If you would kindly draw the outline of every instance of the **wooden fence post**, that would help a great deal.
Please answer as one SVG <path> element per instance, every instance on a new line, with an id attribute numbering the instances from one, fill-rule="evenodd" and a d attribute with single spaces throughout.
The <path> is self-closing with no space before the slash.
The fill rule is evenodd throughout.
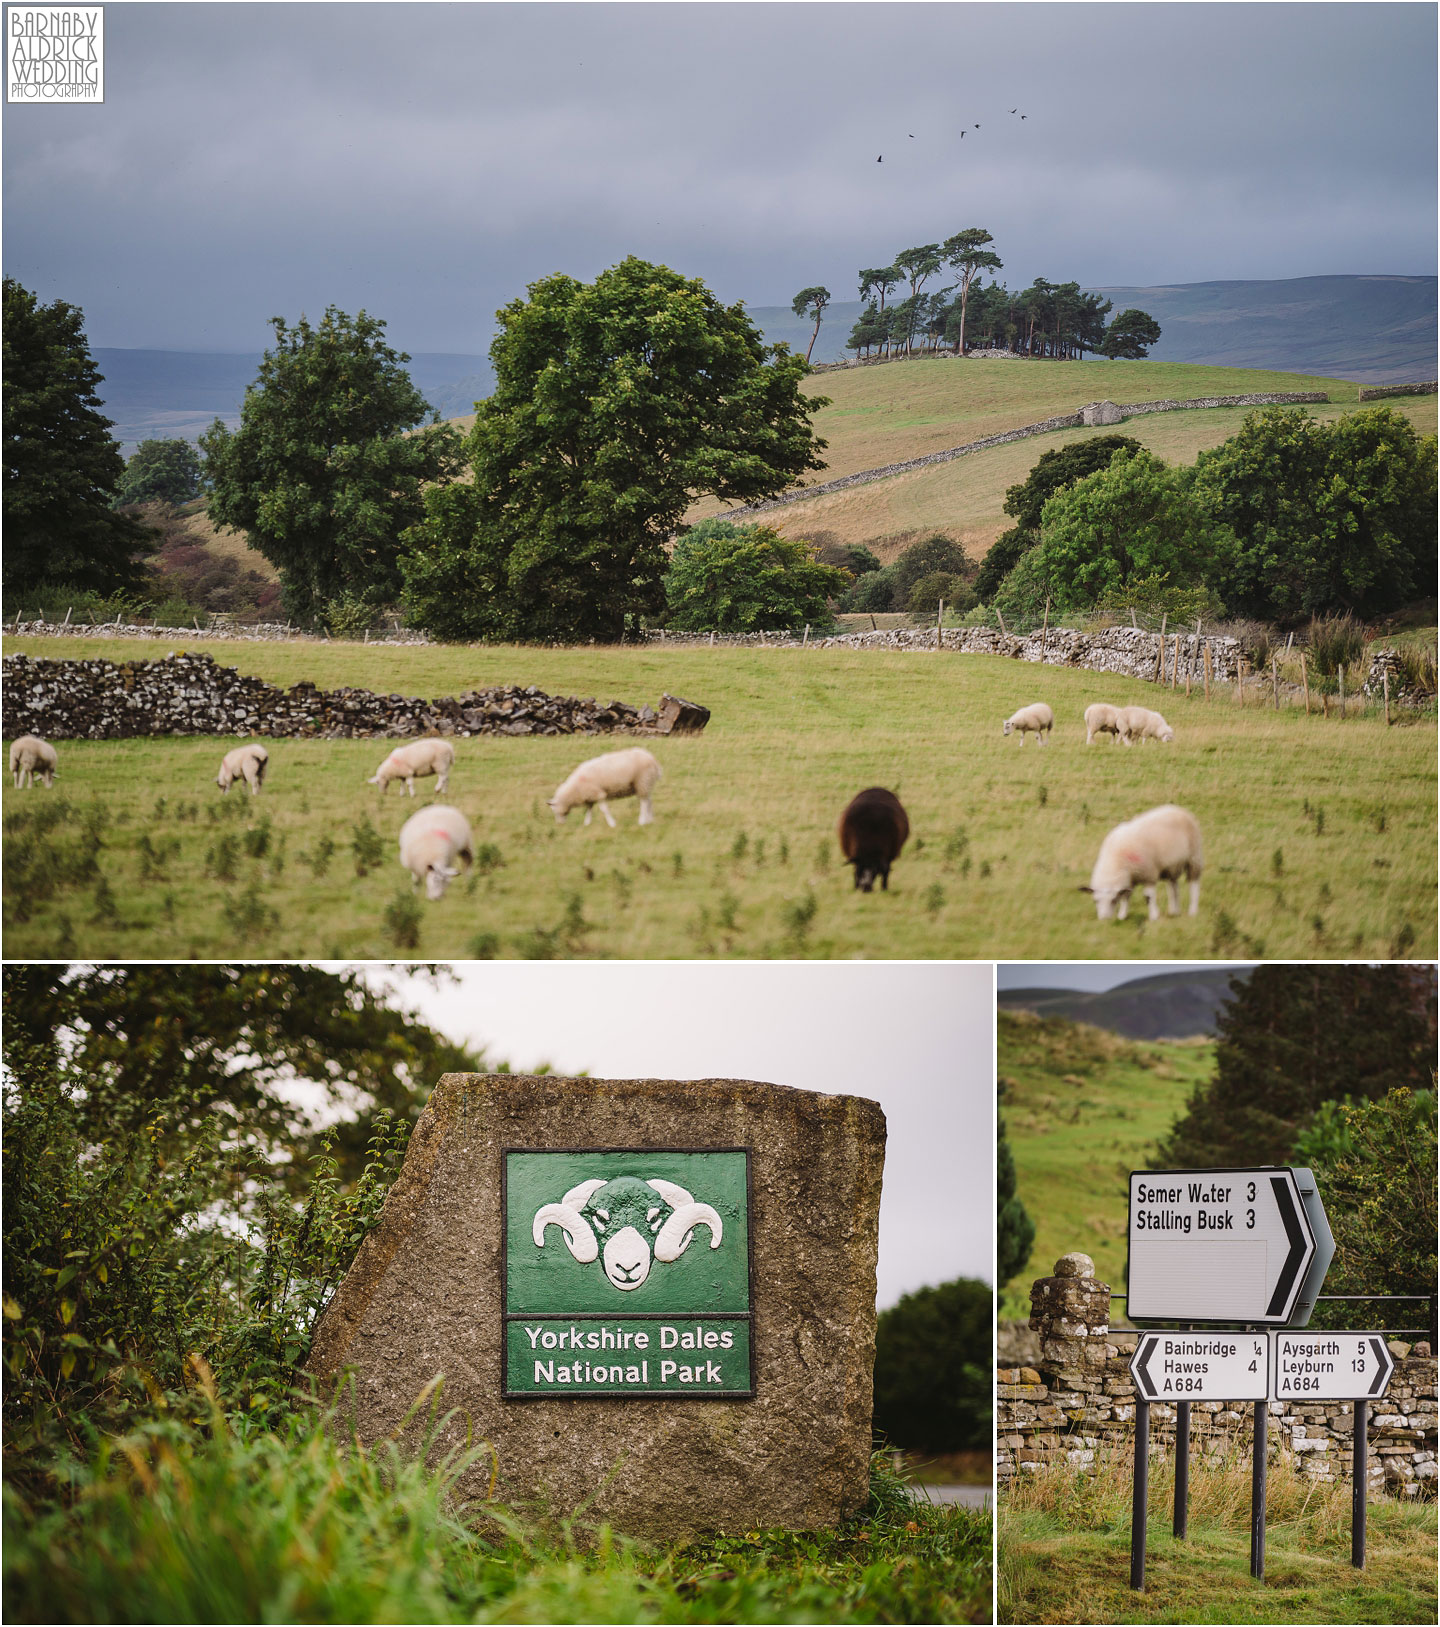
<path id="1" fill-rule="evenodd" d="M 1243 707 L 1243 689 L 1245 661 L 1243 656 L 1237 654 L 1236 661 L 1236 704 Z"/>
<path id="2" fill-rule="evenodd" d="M 942 630 L 944 607 L 944 601 L 942 597 L 938 603 L 937 612 L 936 635 L 936 648 L 938 652 L 943 646 Z"/>
<path id="3" fill-rule="evenodd" d="M 1341 720 L 1345 720 L 1345 670 L 1343 661 L 1339 666 L 1338 674 L 1339 680 L 1339 707 Z"/>
<path id="4" fill-rule="evenodd" d="M 1300 656 L 1302 676 L 1302 685 L 1304 696 L 1304 705 L 1307 718 L 1309 714 L 1308 679 L 1307 662 L 1306 655 L 1303 650 Z"/>
<path id="5" fill-rule="evenodd" d="M 999 621 L 1002 634 L 1009 637 L 1008 630 L 1005 625 L 1003 615 L 999 610 L 997 605 L 995 612 Z"/>
<path id="6" fill-rule="evenodd" d="M 1274 709 L 1279 710 L 1278 675 L 1278 659 L 1272 652 L 1272 684 L 1274 703 Z"/>
<path id="7" fill-rule="evenodd" d="M 1386 727 L 1390 727 L 1390 716 L 1388 674 L 1388 666 L 1382 668 L 1382 678 L 1384 698 L 1384 714 Z"/>
<path id="8" fill-rule="evenodd" d="M 1044 610 L 1044 618 L 1042 626 L 1042 638 L 1040 650 L 1040 663 L 1043 665 L 1048 634 L 1048 617 L 1051 601 L 1051 597 L 1047 595 Z"/>
<path id="9" fill-rule="evenodd" d="M 1208 705 L 1210 698 L 1210 679 L 1212 667 L 1211 649 L 1208 639 L 1203 646 L 1202 664 L 1203 668 L 1204 700 Z"/>

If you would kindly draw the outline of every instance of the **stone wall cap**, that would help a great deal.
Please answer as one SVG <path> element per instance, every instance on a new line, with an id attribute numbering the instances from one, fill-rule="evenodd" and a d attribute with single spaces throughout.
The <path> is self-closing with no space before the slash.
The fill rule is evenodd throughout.
<path id="1" fill-rule="evenodd" d="M 1095 1274 L 1095 1265 L 1093 1259 L 1084 1253 L 1074 1252 L 1065 1255 L 1056 1261 L 1054 1271 L 1055 1277 L 1078 1278 L 1093 1278 Z"/>

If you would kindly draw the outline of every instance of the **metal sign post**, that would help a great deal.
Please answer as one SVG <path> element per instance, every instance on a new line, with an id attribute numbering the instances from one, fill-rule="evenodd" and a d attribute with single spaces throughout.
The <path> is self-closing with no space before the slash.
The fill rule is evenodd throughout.
<path id="1" fill-rule="evenodd" d="M 1176 1538 L 1185 1538 L 1188 1522 L 1188 1432 L 1192 1401 L 1263 1401 L 1268 1392 L 1268 1344 L 1265 1334 L 1148 1332 L 1141 1335 L 1129 1366 L 1137 1393 L 1135 1503 L 1132 1513 L 1132 1586 L 1143 1590 L 1145 1553 L 1145 1504 L 1141 1492 L 1148 1475 L 1148 1454 L 1142 1457 L 1142 1443 L 1147 1450 L 1149 1407 L 1155 1401 L 1177 1404 L 1176 1477 L 1173 1530 Z"/>
<path id="2" fill-rule="evenodd" d="M 1352 1439 L 1352 1566 L 1365 1567 L 1368 1476 L 1368 1402 L 1384 1395 L 1394 1371 L 1395 1363 L 1380 1333 L 1350 1331 L 1293 1333 L 1272 1330 L 1269 1336 L 1272 1347 L 1272 1394 L 1276 1400 L 1351 1400 L 1354 1404 L 1354 1433 Z"/>
<path id="3" fill-rule="evenodd" d="M 1265 1520 L 1267 1485 L 1268 1406 L 1264 1400 L 1256 1402 L 1254 1409 L 1252 1451 L 1251 1559 L 1250 1574 L 1258 1580 L 1263 1580 L 1265 1561 Z"/>

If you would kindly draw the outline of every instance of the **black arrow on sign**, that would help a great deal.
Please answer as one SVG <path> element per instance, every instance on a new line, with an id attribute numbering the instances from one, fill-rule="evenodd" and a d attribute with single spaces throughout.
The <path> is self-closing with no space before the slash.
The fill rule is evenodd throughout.
<path id="1" fill-rule="evenodd" d="M 1137 1362 L 1137 1372 L 1142 1381 L 1142 1393 L 1147 1400 L 1154 1391 L 1154 1383 L 1148 1371 L 1148 1363 L 1158 1346 L 1158 1336 L 1151 1336 L 1148 1343 L 1142 1346 L 1142 1353 Z"/>
<path id="2" fill-rule="evenodd" d="M 1372 1396 L 1377 1395 L 1387 1379 L 1392 1365 L 1389 1354 L 1382 1345 L 1380 1339 L 1372 1337 L 1370 1341 L 1375 1352 L 1377 1360 L 1377 1375 L 1369 1390 L 1368 1394 Z"/>
<path id="3" fill-rule="evenodd" d="M 1292 1285 L 1307 1251 L 1306 1238 L 1287 1183 L 1283 1177 L 1271 1177 L 1273 1191 L 1287 1234 L 1290 1250 L 1266 1311 L 1267 1316 L 1282 1315 Z"/>

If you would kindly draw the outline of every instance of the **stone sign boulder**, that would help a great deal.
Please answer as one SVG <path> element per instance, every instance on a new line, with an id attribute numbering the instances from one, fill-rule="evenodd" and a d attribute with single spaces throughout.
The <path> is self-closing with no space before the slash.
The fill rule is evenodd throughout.
<path id="1" fill-rule="evenodd" d="M 443 1409 L 457 1409 L 445 1447 L 462 1441 L 467 1422 L 499 1457 L 498 1500 L 577 1510 L 633 1535 L 665 1539 L 770 1526 L 810 1529 L 832 1525 L 863 1507 L 868 1487 L 878 1226 L 886 1122 L 876 1102 L 745 1081 L 625 1081 L 452 1073 L 435 1086 L 382 1215 L 317 1328 L 309 1369 L 327 1386 L 353 1372 L 354 1423 L 365 1442 L 389 1435 L 436 1373 L 444 1374 Z M 464 1490 L 484 1496 L 489 1461 Z"/>

